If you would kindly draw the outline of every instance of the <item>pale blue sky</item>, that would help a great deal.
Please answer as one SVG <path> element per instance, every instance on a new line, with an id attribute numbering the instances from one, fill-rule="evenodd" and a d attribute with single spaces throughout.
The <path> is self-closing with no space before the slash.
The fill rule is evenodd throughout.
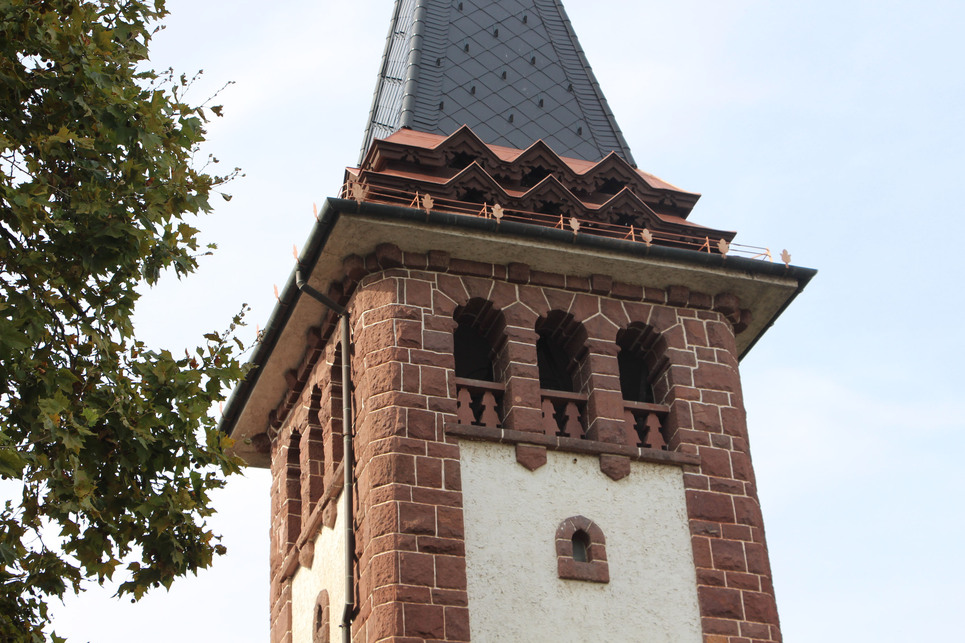
<path id="1" fill-rule="evenodd" d="M 691 218 L 699 223 L 738 231 L 737 242 L 791 251 L 793 262 L 821 272 L 741 364 L 752 446 L 785 641 L 954 641 L 965 565 L 962 552 L 965 428 L 960 409 L 963 351 L 961 246 L 965 241 L 960 185 L 965 168 L 965 80 L 965 3 L 956 2 L 703 0 L 666 3 L 569 0 L 565 7 L 640 168 L 703 196 Z M 201 222 L 205 237 L 222 247 L 190 281 L 169 280 L 143 298 L 138 327 L 146 341 L 177 348 L 226 323 L 242 301 L 252 305 L 251 325 L 265 324 L 274 302 L 272 284 L 283 285 L 292 266 L 291 246 L 301 245 L 313 223 L 312 204 L 336 193 L 345 166 L 356 163 L 392 6 L 391 0 L 252 2 L 168 0 L 172 14 L 153 48 L 157 65 L 206 72 L 194 95 L 200 101 L 225 81 L 237 81 L 219 97 L 227 116 L 211 126 L 209 151 L 248 174 L 229 188 L 235 197 Z M 263 471 L 254 471 L 221 494 L 218 523 L 231 553 L 212 569 L 132 606 L 95 591 L 58 611 L 57 628 L 77 641 L 177 640 L 267 641 L 268 483 Z"/>

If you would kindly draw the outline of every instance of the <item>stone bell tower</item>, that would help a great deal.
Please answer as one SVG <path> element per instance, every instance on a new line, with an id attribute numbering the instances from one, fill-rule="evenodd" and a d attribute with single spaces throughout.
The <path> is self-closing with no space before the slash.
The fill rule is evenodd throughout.
<path id="1" fill-rule="evenodd" d="M 342 195 L 327 200 L 252 359 L 256 367 L 231 397 L 222 423 L 251 464 L 272 469 L 271 641 L 640 641 L 729 643 L 782 640 L 749 449 L 738 363 L 812 277 L 815 271 L 748 257 L 759 252 L 733 243 L 734 234 L 689 221 L 697 197 L 638 169 L 558 0 L 397 0 L 359 166 L 347 169 Z"/>

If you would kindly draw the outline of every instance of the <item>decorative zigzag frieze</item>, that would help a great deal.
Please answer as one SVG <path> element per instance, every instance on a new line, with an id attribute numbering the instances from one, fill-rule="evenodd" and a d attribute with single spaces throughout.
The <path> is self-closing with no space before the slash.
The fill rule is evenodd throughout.
<path id="1" fill-rule="evenodd" d="M 434 198 L 484 207 L 498 204 L 507 210 L 559 217 L 561 221 L 574 218 L 584 223 L 583 231 L 592 234 L 596 223 L 662 233 L 662 239 L 705 237 L 709 239 L 732 241 L 735 233 L 711 229 L 685 220 L 700 195 L 686 192 L 634 168 L 614 152 L 596 163 L 558 156 L 544 141 L 537 141 L 525 150 L 487 145 L 466 126 L 447 137 L 402 129 L 386 139 L 374 141 L 360 168 L 347 171 L 347 182 L 359 183 L 377 192 L 380 188 L 405 193 L 430 195 Z"/>

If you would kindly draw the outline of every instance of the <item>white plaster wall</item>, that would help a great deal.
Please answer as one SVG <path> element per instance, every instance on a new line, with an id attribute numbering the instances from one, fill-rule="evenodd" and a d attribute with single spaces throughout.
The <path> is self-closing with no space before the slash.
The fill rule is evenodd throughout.
<path id="1" fill-rule="evenodd" d="M 533 473 L 516 463 L 514 446 L 464 440 L 460 442 L 467 556 L 467 573 L 471 638 L 474 643 L 501 641 L 567 642 L 587 640 L 633 642 L 699 643 L 702 639 L 693 560 L 680 467 L 633 462 L 630 476 L 615 482 L 599 471 L 599 458 L 549 451 L 547 464 Z M 554 532 L 565 518 L 581 514 L 596 523 L 605 533 L 610 579 L 608 584 L 558 579 Z"/>
<path id="2" fill-rule="evenodd" d="M 327 590 L 329 595 L 330 617 L 330 639 L 333 643 L 341 641 L 340 623 L 345 604 L 344 525 L 344 516 L 342 495 L 338 500 L 338 511 L 335 526 L 331 529 L 323 526 L 315 541 L 314 559 L 311 568 L 300 567 L 294 576 L 292 590 L 292 643 L 312 643 L 315 602 L 320 591 Z"/>

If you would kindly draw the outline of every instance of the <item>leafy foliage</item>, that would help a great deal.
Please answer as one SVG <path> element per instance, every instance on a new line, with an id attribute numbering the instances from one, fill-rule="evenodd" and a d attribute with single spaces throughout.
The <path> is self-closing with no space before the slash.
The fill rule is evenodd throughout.
<path id="1" fill-rule="evenodd" d="M 203 249 L 186 217 L 210 211 L 209 194 L 232 176 L 211 176 L 191 160 L 203 138 L 207 114 L 221 109 L 188 105 L 183 96 L 190 81 L 145 70 L 153 25 L 166 14 L 163 0 L 0 0 L 0 478 L 9 499 L 0 510 L 0 640 L 44 640 L 48 599 L 81 589 L 85 578 L 102 582 L 123 571 L 120 593 L 138 599 L 149 587 L 168 586 L 177 577 L 207 566 L 224 548 L 207 526 L 210 492 L 240 467 L 207 411 L 244 372 L 236 356 L 242 345 L 234 337 L 240 314 L 225 332 L 204 335 L 204 345 L 178 359 L 167 350 L 151 350 L 135 338 L 132 317 L 140 283 L 153 284 L 167 268 L 182 276 L 192 272 Z"/>

